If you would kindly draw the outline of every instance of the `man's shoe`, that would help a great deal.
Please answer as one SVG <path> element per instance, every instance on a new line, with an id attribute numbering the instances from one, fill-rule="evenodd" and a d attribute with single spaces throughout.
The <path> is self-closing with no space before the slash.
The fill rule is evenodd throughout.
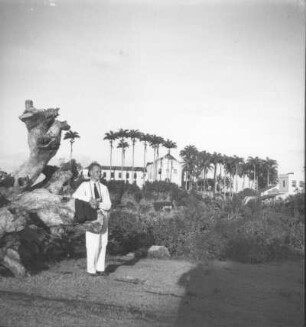
<path id="1" fill-rule="evenodd" d="M 97 275 L 100 276 L 108 276 L 109 274 L 107 272 L 103 271 L 97 271 Z"/>

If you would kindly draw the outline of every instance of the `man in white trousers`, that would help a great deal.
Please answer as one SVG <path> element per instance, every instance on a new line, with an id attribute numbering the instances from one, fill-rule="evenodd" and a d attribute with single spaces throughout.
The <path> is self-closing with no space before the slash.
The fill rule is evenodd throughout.
<path id="1" fill-rule="evenodd" d="M 74 198 L 88 203 L 91 208 L 97 211 L 96 213 L 97 219 L 91 222 L 92 225 L 97 224 L 103 224 L 103 228 L 96 232 L 86 231 L 86 241 L 87 263 L 87 271 L 90 275 L 95 276 L 101 275 L 103 276 L 107 275 L 105 272 L 105 263 L 106 249 L 108 241 L 108 211 L 111 207 L 111 203 L 109 193 L 107 187 L 99 182 L 101 175 L 101 166 L 97 163 L 94 162 L 88 167 L 88 173 L 91 179 L 82 183 L 72 196 Z"/>

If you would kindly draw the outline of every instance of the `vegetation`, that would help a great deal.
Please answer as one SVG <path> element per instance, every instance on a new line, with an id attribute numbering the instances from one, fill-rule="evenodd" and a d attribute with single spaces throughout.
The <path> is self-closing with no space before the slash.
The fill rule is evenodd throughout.
<path id="1" fill-rule="evenodd" d="M 248 177 L 252 184 L 247 186 L 258 190 L 277 183 L 278 167 L 277 161 L 270 158 L 262 159 L 258 157 L 248 157 L 246 160 L 236 155 L 230 156 L 216 152 L 212 153 L 198 150 L 194 145 L 189 145 L 180 151 L 180 155 L 184 163 L 184 187 L 188 190 L 196 189 L 204 191 L 207 191 L 210 185 L 214 195 L 217 193 L 225 195 L 229 192 L 232 197 L 235 190 L 237 194 L 238 186 L 238 177 L 242 177 L 245 184 L 245 178 Z M 142 142 L 144 147 L 143 167 L 146 168 L 146 156 L 149 145 L 153 150 L 153 181 L 157 181 L 157 167 L 156 162 L 159 158 L 160 148 L 162 146 L 168 150 L 168 154 L 170 157 L 170 151 L 178 146 L 171 140 L 152 134 L 144 133 L 137 130 L 120 129 L 116 132 L 112 131 L 105 133 L 104 140 L 109 141 L 110 147 L 110 170 L 112 170 L 112 157 L 114 142 L 118 140 L 117 148 L 121 148 L 121 165 L 122 171 L 125 161 L 125 156 L 126 150 L 131 144 L 132 154 L 132 170 L 134 170 L 134 155 L 137 142 Z M 213 182 L 211 186 L 208 180 L 207 175 L 209 171 L 213 171 Z M 171 169 L 168 166 L 167 170 L 170 174 L 166 179 L 171 182 Z"/>
<path id="2" fill-rule="evenodd" d="M 238 189 L 238 176 L 243 178 L 244 181 L 246 176 L 251 180 L 254 187 L 257 190 L 276 183 L 278 174 L 277 169 L 277 161 L 269 158 L 264 159 L 249 157 L 246 161 L 242 158 L 237 156 L 229 156 L 214 152 L 212 154 L 205 151 L 199 151 L 194 145 L 189 145 L 180 151 L 180 155 L 183 159 L 184 165 L 184 170 L 186 177 L 186 189 L 191 189 L 195 188 L 199 189 L 200 185 L 203 185 L 203 190 L 207 192 L 208 186 L 207 180 L 206 178 L 208 171 L 213 170 L 214 176 L 213 190 L 214 196 L 217 192 L 226 194 L 225 193 L 229 187 L 231 196 L 233 196 L 233 191 L 235 188 L 236 194 Z"/>
<path id="3" fill-rule="evenodd" d="M 203 199 L 195 192 L 188 193 L 180 189 L 174 184 L 162 182 L 146 183 L 142 192 L 135 186 L 128 185 L 130 194 L 137 194 L 138 202 L 138 207 L 131 210 L 117 207 L 111 214 L 110 225 L 109 249 L 111 253 L 126 253 L 133 251 L 141 255 L 145 253 L 145 249 L 154 244 L 167 246 L 172 256 L 195 260 L 222 259 L 228 259 L 243 262 L 257 263 L 283 259 L 290 259 L 302 256 L 304 252 L 305 201 L 302 193 L 290 197 L 285 201 L 278 201 L 271 205 L 265 205 L 258 201 L 254 201 L 245 206 L 241 202 L 246 195 L 251 195 L 254 191 L 250 189 L 236 195 L 226 201 L 207 198 Z M 169 212 L 155 210 L 153 205 L 157 200 L 167 199 L 175 204 L 174 209 Z"/>

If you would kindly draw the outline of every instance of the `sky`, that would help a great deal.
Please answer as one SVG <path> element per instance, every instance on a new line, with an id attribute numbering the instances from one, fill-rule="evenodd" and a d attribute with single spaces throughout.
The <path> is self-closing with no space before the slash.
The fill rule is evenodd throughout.
<path id="1" fill-rule="evenodd" d="M 304 177 L 305 90 L 305 1 L 299 0 L 81 0 L 0 0 L 0 168 L 9 172 L 17 168 L 29 156 L 26 127 L 17 117 L 23 112 L 25 99 L 32 99 L 36 108 L 60 108 L 59 120 L 67 120 L 73 130 L 82 136 L 74 143 L 74 157 L 86 166 L 94 159 L 105 165 L 109 165 L 109 145 L 103 138 L 106 132 L 121 129 L 134 129 L 172 139 L 179 147 L 171 153 L 179 159 L 179 152 L 187 145 L 195 145 L 198 149 L 246 158 L 250 156 L 278 160 L 280 173 L 294 172 L 298 178 Z M 69 141 L 62 141 L 61 147 L 51 163 L 56 164 L 60 159 L 69 159 Z M 142 166 L 143 147 L 137 143 L 135 165 Z M 119 148 L 114 150 L 113 164 L 121 165 Z M 126 163 L 131 164 L 131 151 L 127 151 Z M 148 152 L 148 161 L 152 160 L 153 151 Z M 165 148 L 160 154 L 166 154 Z"/>

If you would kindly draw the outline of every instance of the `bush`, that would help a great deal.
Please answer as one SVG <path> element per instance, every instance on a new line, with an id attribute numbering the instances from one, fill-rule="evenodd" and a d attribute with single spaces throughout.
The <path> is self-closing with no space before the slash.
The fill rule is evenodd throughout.
<path id="1" fill-rule="evenodd" d="M 181 206 L 187 205 L 189 197 L 188 193 L 185 191 L 179 188 L 176 184 L 167 182 L 160 181 L 156 181 L 152 183 L 146 182 L 143 188 L 143 195 L 145 199 L 150 200 L 162 200 L 175 201 L 176 205 Z"/>
<path id="2" fill-rule="evenodd" d="M 248 188 L 247 188 L 243 190 L 238 193 L 238 194 L 242 199 L 247 196 L 254 196 L 258 195 L 258 191 L 257 193 L 254 189 Z"/>
<path id="3" fill-rule="evenodd" d="M 297 218 L 304 223 L 305 223 L 305 194 L 303 193 L 297 193 L 299 194 L 289 196 L 286 200 L 277 201 L 274 205 L 274 207 L 275 211 L 284 213 L 286 214 Z"/>
<path id="4" fill-rule="evenodd" d="M 112 211 L 109 222 L 109 237 L 108 248 L 111 254 L 126 254 L 130 252 L 136 251 L 142 248 L 147 248 L 154 244 L 151 231 L 150 230 L 149 225 L 147 225 L 141 220 L 137 214 L 129 212 L 119 211 Z"/>
<path id="5" fill-rule="evenodd" d="M 121 181 L 112 180 L 105 183 L 108 188 L 109 191 L 111 196 L 113 208 L 119 205 L 121 202 L 122 197 L 124 193 L 126 193 L 133 196 L 136 202 L 137 202 L 138 204 L 142 197 L 142 193 L 139 187 L 135 184 L 125 183 L 127 182 Z"/>
<path id="6" fill-rule="evenodd" d="M 283 201 L 272 206 L 262 206 L 260 200 L 251 202 L 246 205 L 242 205 L 243 194 L 237 194 L 230 200 L 203 199 L 192 193 L 188 194 L 169 183 L 156 182 L 151 184 L 147 183 L 142 194 L 145 210 L 129 213 L 120 210 L 113 213 L 110 221 L 111 237 L 110 248 L 115 252 L 125 253 L 154 245 L 161 245 L 166 246 L 172 256 L 196 260 L 219 259 L 229 259 L 243 262 L 256 263 L 297 257 L 304 254 L 304 229 L 305 219 L 301 217 L 304 212 L 304 202 L 300 196 L 291 197 L 287 202 Z M 185 205 L 176 207 L 173 211 L 167 213 L 154 210 L 154 201 L 167 196 Z"/>

